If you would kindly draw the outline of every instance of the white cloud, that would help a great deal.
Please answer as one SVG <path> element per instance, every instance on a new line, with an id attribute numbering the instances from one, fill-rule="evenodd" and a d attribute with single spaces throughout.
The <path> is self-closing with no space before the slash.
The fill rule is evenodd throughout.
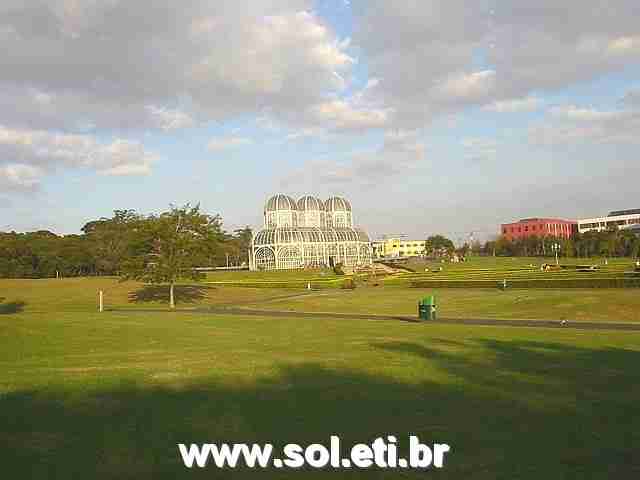
<path id="1" fill-rule="evenodd" d="M 483 107 L 483 110 L 501 113 L 508 113 L 531 112 L 537 110 L 543 103 L 541 99 L 534 97 L 526 97 L 520 98 L 496 101 Z"/>
<path id="2" fill-rule="evenodd" d="M 424 144 L 419 138 L 416 131 L 400 131 L 386 132 L 383 145 L 376 149 L 355 154 L 343 161 L 327 160 L 310 161 L 305 166 L 282 179 L 281 183 L 284 188 L 294 185 L 298 188 L 303 184 L 312 190 L 324 185 L 342 185 L 347 184 L 366 188 L 378 185 L 382 182 L 399 175 L 407 175 L 424 159 L 426 148 Z"/>
<path id="3" fill-rule="evenodd" d="M 179 110 L 162 107 L 152 106 L 148 106 L 147 108 L 155 122 L 158 128 L 167 131 L 191 127 L 195 125 L 194 119 L 188 114 Z"/>
<path id="4" fill-rule="evenodd" d="M 329 138 L 329 135 L 326 130 L 322 128 L 307 127 L 299 129 L 287 134 L 285 138 L 288 141 L 292 141 L 314 137 Z"/>
<path id="5" fill-rule="evenodd" d="M 640 108 L 640 88 L 635 88 L 630 90 L 624 95 L 623 99 L 623 104 L 630 108 Z"/>
<path id="6" fill-rule="evenodd" d="M 0 165 L 0 185 L 3 190 L 30 192 L 38 189 L 40 185 L 40 179 L 42 175 L 42 171 L 38 168 L 30 165 L 13 163 L 4 166 Z"/>
<path id="7" fill-rule="evenodd" d="M 389 123 L 390 118 L 390 114 L 389 110 L 359 106 L 348 100 L 330 100 L 312 106 L 309 110 L 309 118 L 315 123 L 327 125 L 334 129 L 343 131 L 348 130 L 355 130 L 377 128 L 383 127 Z"/>
<path id="8" fill-rule="evenodd" d="M 86 168 L 91 169 L 102 175 L 134 175 L 149 174 L 152 165 L 159 157 L 155 154 L 148 151 L 138 142 L 118 138 L 109 143 L 101 143 L 92 135 L 54 133 L 42 130 L 14 129 L 0 126 L 0 162 L 5 180 L 9 179 L 13 185 L 31 188 L 48 172 L 61 168 Z"/>
<path id="9" fill-rule="evenodd" d="M 436 89 L 436 97 L 444 101 L 464 101 L 466 100 L 477 101 L 490 96 L 495 88 L 495 82 L 496 72 L 492 70 L 486 70 L 472 73 L 453 74 L 449 77 L 440 85 Z"/>
<path id="10" fill-rule="evenodd" d="M 141 143 L 118 139 L 109 144 L 97 147 L 89 157 L 93 157 L 89 165 L 94 168 L 102 175 L 122 176 L 135 175 L 146 175 L 151 173 L 151 165 L 157 161 L 158 156 L 145 150 L 144 146 Z"/>
<path id="11" fill-rule="evenodd" d="M 634 94 L 632 90 L 624 98 L 624 102 L 627 108 L 616 110 L 599 110 L 592 107 L 584 107 L 573 105 L 558 105 L 549 109 L 547 118 L 544 123 L 531 127 L 529 131 L 529 138 L 532 143 L 542 145 L 569 145 L 598 144 L 640 144 L 640 110 L 631 100 Z"/>
<path id="12" fill-rule="evenodd" d="M 469 105 L 493 105 L 495 111 L 523 111 L 533 107 L 532 103 L 512 103 L 514 99 L 529 98 L 533 91 L 540 95 L 591 80 L 640 62 L 640 32 L 636 0 L 612 0 L 605 5 L 597 2 L 544 0 L 532 2 L 516 1 L 489 8 L 486 2 L 470 2 L 463 0 L 427 0 L 420 2 L 410 0 L 354 2 L 355 24 L 354 44 L 360 46 L 367 61 L 369 75 L 380 80 L 375 91 L 387 108 L 395 110 L 394 123 L 407 128 L 420 127 L 438 115 L 460 112 Z M 490 67 L 482 71 L 472 72 L 479 58 Z"/>
<path id="13" fill-rule="evenodd" d="M 328 92 L 340 91 L 349 83 L 345 79 L 356 60 L 348 53 L 349 41 L 340 39 L 312 10 L 312 0 L 244 0 L 212 2 L 207 0 L 187 0 L 178 5 L 170 0 L 129 2 L 118 0 L 99 2 L 92 0 L 46 0 L 36 5 L 31 2 L 4 2 L 0 9 L 0 91 L 11 90 L 11 95 L 0 95 L 4 123 L 8 125 L 77 130 L 78 125 L 93 125 L 97 128 L 139 129 L 156 128 L 167 130 L 192 126 L 194 117 L 218 120 L 269 107 L 274 114 L 300 111 L 322 100 Z M 189 109 L 175 108 L 188 98 Z"/>
<path id="14" fill-rule="evenodd" d="M 243 146 L 250 145 L 254 142 L 251 139 L 243 137 L 233 136 L 226 136 L 212 139 L 208 144 L 207 148 L 211 151 L 218 151 Z"/>
<path id="15" fill-rule="evenodd" d="M 584 107 L 579 107 L 575 105 L 562 105 L 552 107 L 549 111 L 551 114 L 557 117 L 563 117 L 569 120 L 584 121 L 600 121 L 612 119 L 625 115 L 625 113 L 621 111 L 603 111 L 592 108 Z"/>
<path id="16" fill-rule="evenodd" d="M 633 36 L 620 37 L 613 40 L 609 42 L 608 47 L 609 53 L 616 55 L 623 55 L 636 53 L 640 53 L 640 35 Z"/>
<path id="17" fill-rule="evenodd" d="M 497 154 L 498 144 L 496 140 L 491 138 L 464 138 L 461 143 L 465 151 L 465 158 L 470 161 L 490 161 L 495 159 Z"/>

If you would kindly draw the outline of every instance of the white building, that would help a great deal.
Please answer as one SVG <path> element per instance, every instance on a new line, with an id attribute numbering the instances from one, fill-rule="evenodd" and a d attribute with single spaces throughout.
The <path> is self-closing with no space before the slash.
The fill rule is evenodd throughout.
<path id="1" fill-rule="evenodd" d="M 578 229 L 579 233 L 585 233 L 591 231 L 605 231 L 614 228 L 640 230 L 640 209 L 635 209 L 631 210 L 613 211 L 606 217 L 591 218 L 578 220 Z"/>
<path id="2" fill-rule="evenodd" d="M 330 266 L 340 263 L 351 267 L 371 264 L 371 245 L 367 233 L 360 229 L 354 228 L 351 204 L 346 199 L 339 197 L 332 197 L 324 202 L 313 196 L 303 196 L 297 202 L 290 196 L 279 194 L 267 199 L 264 210 L 264 228 L 253 235 L 250 256 L 250 270 L 297 269 L 295 268 Z"/>

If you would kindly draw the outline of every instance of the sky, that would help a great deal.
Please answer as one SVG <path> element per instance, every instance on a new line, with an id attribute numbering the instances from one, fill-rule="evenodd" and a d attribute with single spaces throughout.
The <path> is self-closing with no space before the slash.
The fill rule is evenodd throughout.
<path id="1" fill-rule="evenodd" d="M 440 232 L 458 241 L 497 235 L 500 223 L 527 217 L 585 218 L 603 215 L 612 210 L 639 208 L 640 145 L 640 3 L 635 0 L 476 0 L 366 0 L 182 0 L 2 0 L 0 10 L 0 231 L 48 229 L 62 234 L 79 232 L 86 221 L 110 216 L 115 209 L 132 209 L 145 214 L 166 210 L 170 204 L 199 203 L 206 212 L 220 214 L 228 231 L 246 225 L 261 228 L 263 204 L 271 194 L 345 196 L 352 202 L 355 222 L 375 237 L 401 233 L 418 239 Z"/>

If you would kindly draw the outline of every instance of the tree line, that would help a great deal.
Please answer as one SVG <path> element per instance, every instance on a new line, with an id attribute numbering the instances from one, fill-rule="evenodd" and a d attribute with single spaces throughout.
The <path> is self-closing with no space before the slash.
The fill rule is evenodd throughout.
<path id="1" fill-rule="evenodd" d="M 477 254 L 503 256 L 554 256 L 553 245 L 558 244 L 560 248 L 558 254 L 564 257 L 584 258 L 593 257 L 631 257 L 636 258 L 640 256 L 640 236 L 628 230 L 617 229 L 598 232 L 594 231 L 581 234 L 577 233 L 570 238 L 540 237 L 534 236 L 522 239 L 510 240 L 503 236 L 498 237 L 497 239 L 488 241 L 483 245 L 478 242 L 466 248 Z"/>
<path id="2" fill-rule="evenodd" d="M 198 228 L 201 235 L 198 239 L 198 248 L 188 245 L 186 250 L 197 265 L 192 266 L 210 267 L 247 264 L 252 232 L 251 228 L 247 227 L 230 232 L 224 231 L 221 216 L 202 213 L 198 207 L 174 207 L 158 215 L 143 215 L 133 210 L 115 210 L 113 216 L 90 221 L 83 226 L 80 234 L 61 235 L 45 230 L 24 233 L 0 232 L 0 278 L 42 278 L 104 275 L 131 276 L 132 263 L 139 262 L 153 263 L 149 259 L 159 253 L 163 234 L 162 224 L 167 229 L 171 218 L 176 222 L 179 217 L 182 227 L 176 223 L 172 228 L 192 228 L 193 232 L 185 230 L 179 239 L 185 239 Z"/>
<path id="3" fill-rule="evenodd" d="M 558 254 L 563 257 L 583 258 L 596 257 L 629 257 L 636 258 L 640 257 L 640 235 L 629 230 L 619 229 L 611 229 L 606 231 L 596 232 L 576 233 L 570 238 L 547 236 L 543 237 L 535 236 L 511 240 L 504 236 L 482 243 L 478 241 L 463 244 L 460 248 L 456 248 L 451 240 L 441 235 L 434 235 L 427 238 L 425 244 L 425 255 L 433 257 L 444 256 L 450 256 L 455 253 L 460 256 L 474 255 L 497 256 L 520 256 L 543 257 L 555 255 L 554 245 L 559 245 Z"/>

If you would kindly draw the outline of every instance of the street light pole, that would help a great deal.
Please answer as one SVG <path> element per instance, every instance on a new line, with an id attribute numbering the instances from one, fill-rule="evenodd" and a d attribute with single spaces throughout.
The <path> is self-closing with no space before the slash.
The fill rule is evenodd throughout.
<path id="1" fill-rule="evenodd" d="M 556 265 L 559 265 L 558 252 L 559 251 L 561 247 L 559 243 L 555 243 L 552 245 L 552 249 L 553 249 L 555 253 Z"/>

